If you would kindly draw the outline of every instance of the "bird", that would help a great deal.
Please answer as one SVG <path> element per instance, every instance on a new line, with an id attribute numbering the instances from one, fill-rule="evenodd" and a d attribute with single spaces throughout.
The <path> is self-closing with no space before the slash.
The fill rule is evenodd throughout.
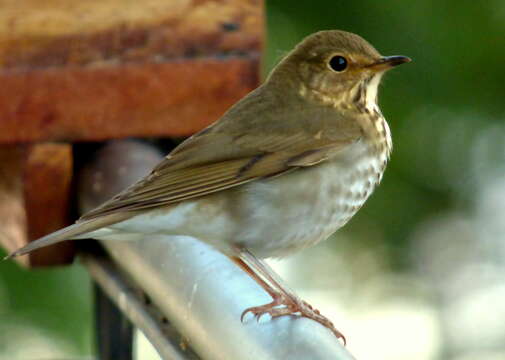
<path id="1" fill-rule="evenodd" d="M 388 70 L 412 60 L 405 56 L 383 56 L 370 44 L 359 35 L 339 30 L 324 30 L 307 36 L 276 65 L 262 84 L 231 107 L 220 119 L 184 141 L 167 155 L 149 174 L 101 205 L 85 214 L 73 224 L 30 243 L 6 256 L 11 258 L 57 242 L 71 239 L 128 240 L 142 239 L 150 235 L 187 235 L 208 243 L 226 255 L 262 286 L 272 296 L 272 302 L 243 310 L 241 320 L 249 312 L 258 318 L 268 313 L 272 318 L 295 314 L 315 320 L 328 328 L 339 338 L 345 339 L 329 320 L 283 285 L 280 280 L 261 259 L 281 258 L 326 239 L 347 223 L 362 206 L 381 180 L 392 150 L 391 131 L 378 105 L 378 87 L 383 76 Z"/>

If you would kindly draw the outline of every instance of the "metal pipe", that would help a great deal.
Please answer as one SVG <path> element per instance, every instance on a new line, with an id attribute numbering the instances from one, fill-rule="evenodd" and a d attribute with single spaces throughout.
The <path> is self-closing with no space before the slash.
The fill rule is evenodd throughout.
<path id="1" fill-rule="evenodd" d="M 183 349 L 180 345 L 180 336 L 170 324 L 163 323 L 162 316 L 156 316 L 157 310 L 147 303 L 138 289 L 129 282 L 110 259 L 91 253 L 84 252 L 80 254 L 80 259 L 82 263 L 86 268 L 95 282 L 104 292 L 124 315 L 134 324 L 143 331 L 146 336 L 157 350 L 162 359 L 178 360 L 199 359 L 190 349 Z M 131 344 L 118 344 L 119 347 L 131 346 Z"/>
<path id="2" fill-rule="evenodd" d="M 354 359 L 330 331 L 312 320 L 291 316 L 270 319 L 266 316 L 259 322 L 247 316 L 243 324 L 239 319 L 244 309 L 271 301 L 270 297 L 246 274 L 237 267 L 225 256 L 206 244 L 192 238 L 183 236 L 171 237 L 156 236 L 140 241 L 102 241 L 104 246 L 121 269 L 130 275 L 133 281 L 149 295 L 153 302 L 186 339 L 202 359 L 214 360 L 231 359 L 251 360 L 264 359 L 306 359 L 343 360 Z M 141 158 L 133 147 L 130 151 L 109 151 L 109 155 L 103 152 L 98 154 L 99 159 L 88 168 L 89 174 L 101 173 L 114 184 L 108 184 L 115 192 L 131 183 L 131 179 L 125 179 L 124 170 L 114 178 L 115 166 L 106 166 L 102 164 L 117 164 L 125 159 L 132 164 Z M 97 202 L 102 201 L 109 197 L 110 193 L 96 193 L 95 189 L 105 189 L 84 182 L 81 190 L 85 195 L 93 192 Z M 137 173 L 147 173 L 141 160 L 126 173 L 138 178 Z M 103 160 L 111 154 L 117 158 Z"/>

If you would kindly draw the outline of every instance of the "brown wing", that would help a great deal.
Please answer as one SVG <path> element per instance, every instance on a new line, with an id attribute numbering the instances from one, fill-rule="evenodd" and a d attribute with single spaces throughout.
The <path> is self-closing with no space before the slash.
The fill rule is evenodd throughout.
<path id="1" fill-rule="evenodd" d="M 100 207 L 86 214 L 80 219 L 85 220 L 118 211 L 133 211 L 166 205 L 201 196 L 242 184 L 254 179 L 256 177 L 240 175 L 241 169 L 246 169 L 249 163 L 253 162 L 255 158 L 247 159 L 229 160 L 218 163 L 177 170 L 172 173 L 164 174 L 154 172 L 148 177 L 114 198 Z M 269 167 L 273 168 L 272 160 Z"/>
<path id="2" fill-rule="evenodd" d="M 304 165 L 305 154 L 292 154 L 284 152 L 264 153 L 241 159 L 230 160 L 194 167 L 176 170 L 170 173 L 169 168 L 165 168 L 163 172 L 154 172 L 148 177 L 96 209 L 83 216 L 80 220 L 87 220 L 121 211 L 134 211 L 167 205 L 209 194 L 246 183 L 259 178 L 265 178 L 277 175 Z M 317 156 L 317 162 L 323 161 L 330 149 L 323 148 L 313 151 L 307 152 L 308 166 L 315 163 L 312 159 Z M 290 163 L 293 159 L 296 163 Z"/>
<path id="3" fill-rule="evenodd" d="M 132 212 L 176 203 L 231 188 L 254 180 L 278 175 L 297 168 L 317 164 L 361 137 L 361 130 L 354 122 L 341 116 L 333 109 L 306 106 L 293 112 L 279 111 L 279 104 L 266 100 L 259 91 L 251 94 L 229 111 L 220 121 L 185 141 L 177 148 L 145 178 L 94 210 L 84 215 L 79 221 L 83 221 L 119 212 Z M 334 130 L 345 125 L 345 131 Z M 254 112 L 246 111 L 252 107 Z"/>

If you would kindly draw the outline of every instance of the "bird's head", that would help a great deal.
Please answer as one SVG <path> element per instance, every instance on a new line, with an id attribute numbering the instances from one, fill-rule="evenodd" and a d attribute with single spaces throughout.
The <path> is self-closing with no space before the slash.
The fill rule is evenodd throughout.
<path id="1" fill-rule="evenodd" d="M 276 82 L 285 82 L 290 85 L 298 85 L 300 92 L 313 92 L 336 102 L 345 101 L 351 98 L 363 101 L 375 101 L 378 85 L 383 74 L 388 70 L 398 65 L 412 61 L 406 56 L 383 56 L 371 45 L 357 34 L 336 30 L 318 32 L 307 37 L 292 50 L 279 64 L 272 72 L 269 79 Z"/>

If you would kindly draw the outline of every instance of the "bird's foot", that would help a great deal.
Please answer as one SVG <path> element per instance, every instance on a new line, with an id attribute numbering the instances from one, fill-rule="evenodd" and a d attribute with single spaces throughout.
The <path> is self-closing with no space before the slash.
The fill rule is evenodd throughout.
<path id="1" fill-rule="evenodd" d="M 329 329 L 338 339 L 342 339 L 345 346 L 346 342 L 345 336 L 339 331 L 335 327 L 331 321 L 324 316 L 316 309 L 306 302 L 297 298 L 293 298 L 281 293 L 272 294 L 273 301 L 265 305 L 249 308 L 244 311 L 241 316 L 241 321 L 243 321 L 244 317 L 247 313 L 252 313 L 258 322 L 262 316 L 267 314 L 274 318 L 287 315 L 296 315 L 314 320 Z"/>

